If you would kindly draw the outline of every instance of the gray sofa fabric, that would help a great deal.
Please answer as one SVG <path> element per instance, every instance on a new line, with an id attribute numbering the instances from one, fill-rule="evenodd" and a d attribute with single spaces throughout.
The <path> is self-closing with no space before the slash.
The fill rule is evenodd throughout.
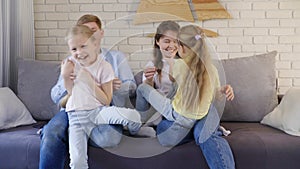
<path id="1" fill-rule="evenodd" d="M 39 129 L 32 127 L 35 125 L 29 125 L 27 126 L 22 126 L 10 129 L 0 131 L 0 168 L 3 169 L 38 169 L 39 153 L 40 138 L 36 133 Z"/>
<path id="2" fill-rule="evenodd" d="M 17 95 L 20 99 L 26 106 L 32 115 L 34 119 L 39 120 L 48 120 L 52 118 L 59 110 L 58 106 L 52 102 L 50 95 L 51 89 L 55 84 L 58 78 L 60 71 L 60 63 L 56 62 L 34 61 L 30 60 L 26 60 L 20 59 L 18 62 L 18 88 L 17 86 L 18 93 Z"/>
<path id="3" fill-rule="evenodd" d="M 235 95 L 235 99 L 230 102 L 226 102 L 224 111 L 221 121 L 227 121 L 258 122 L 262 120 L 264 116 L 270 112 L 276 107 L 278 103 L 277 96 L 276 83 L 275 60 L 277 54 L 276 50 L 268 53 L 246 57 L 222 60 L 222 62 L 226 76 L 226 83 L 231 85 L 234 89 Z"/>
<path id="4" fill-rule="evenodd" d="M 232 134 L 225 138 L 229 143 L 232 149 L 236 163 L 236 169 L 298 169 L 300 158 L 300 137 L 290 136 L 279 130 L 257 123 L 222 122 L 222 125 L 231 130 Z M 164 153 L 156 156 L 145 158 L 127 158 L 113 154 L 103 149 L 89 146 L 89 164 L 91 169 L 179 169 L 208 169 L 207 165 L 199 147 L 195 145 L 194 141 L 175 147 Z M 0 169 L 37 169 L 39 160 L 39 151 L 40 139 L 36 132 L 39 129 L 34 127 L 35 125 L 29 125 L 6 130 L 0 131 Z"/>
<path id="5" fill-rule="evenodd" d="M 232 123 L 224 122 L 221 124 L 231 131 L 233 133 L 228 137 L 225 138 L 229 143 L 232 149 L 236 163 L 236 169 L 294 169 L 299 168 L 300 152 L 300 137 L 293 136 L 285 134 L 284 132 L 274 128 L 258 123 L 244 123 L 234 122 Z"/>

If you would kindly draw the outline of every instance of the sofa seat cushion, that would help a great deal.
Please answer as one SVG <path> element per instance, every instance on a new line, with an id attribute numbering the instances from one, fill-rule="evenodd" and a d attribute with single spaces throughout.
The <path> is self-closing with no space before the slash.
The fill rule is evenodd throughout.
<path id="1" fill-rule="evenodd" d="M 280 169 L 285 168 L 294 169 L 298 169 L 300 158 L 300 137 L 291 136 L 277 129 L 258 123 L 251 123 L 223 122 L 222 125 L 226 128 L 232 131 L 231 135 L 225 138 L 229 143 L 232 149 L 235 159 L 237 169 L 266 169 Z M 142 165 L 144 169 L 161 168 L 183 169 L 181 168 L 192 169 L 197 168 L 208 169 L 207 165 L 199 147 L 193 141 L 188 143 L 175 147 L 162 154 L 146 158 L 129 158 L 113 154 L 106 150 L 89 146 L 89 165 L 91 169 L 129 168 L 134 169 L 140 169 Z M 0 159 L 0 168 L 11 169 L 38 169 L 39 158 L 40 136 L 36 134 L 38 128 L 35 128 L 34 125 L 28 125 L 0 131 Z M 65 168 L 67 168 L 67 161 Z"/>
<path id="2" fill-rule="evenodd" d="M 38 169 L 39 158 L 40 140 L 40 136 L 36 133 L 39 129 L 32 127 L 35 125 L 28 125 L 26 126 L 22 126 L 10 129 L 0 131 L 0 168 L 11 169 L 25 169 L 23 168 L 32 169 Z"/>
<path id="3" fill-rule="evenodd" d="M 168 169 L 193 169 L 197 168 L 202 169 L 209 169 L 206 163 L 199 147 L 197 147 L 194 141 L 175 147 L 164 153 L 155 156 L 144 158 L 128 158 L 123 156 L 119 156 L 109 152 L 103 149 L 96 148 L 89 146 L 89 162 L 92 161 L 92 163 L 89 163 L 91 169 L 99 169 L 97 168 L 106 169 L 117 169 L 121 168 L 128 169 L 163 169 L 161 168 Z"/>
<path id="4" fill-rule="evenodd" d="M 282 131 L 259 123 L 241 123 L 235 122 L 231 123 L 227 122 L 223 122 L 222 125 L 227 129 L 231 130 L 232 134 L 226 138 L 231 146 L 235 158 L 236 164 L 236 168 L 249 169 L 254 169 L 258 167 L 258 165 L 260 169 L 281 169 L 285 168 L 294 169 L 299 168 L 300 154 L 300 137 L 288 135 Z"/>

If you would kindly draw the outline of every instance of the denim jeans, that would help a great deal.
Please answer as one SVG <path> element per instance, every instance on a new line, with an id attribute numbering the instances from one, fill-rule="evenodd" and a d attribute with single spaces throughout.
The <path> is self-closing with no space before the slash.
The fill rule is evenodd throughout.
<path id="1" fill-rule="evenodd" d="M 135 105 L 136 110 L 140 112 L 141 117 L 141 121 L 144 122 L 145 122 L 151 118 L 151 117 L 158 111 L 154 109 L 143 96 L 141 92 L 136 92 L 136 107 Z M 166 96 L 168 98 L 172 98 L 175 94 L 175 89 L 176 87 L 174 83 L 172 86 L 172 87 L 169 92 Z"/>
<path id="2" fill-rule="evenodd" d="M 67 155 L 68 143 L 68 128 L 69 126 L 67 113 L 63 110 L 62 110 L 52 118 L 47 125 L 45 125 L 42 131 L 41 138 L 40 152 L 40 156 L 39 169 L 63 169 Z M 122 135 L 122 131 L 123 127 L 120 125 L 110 125 L 102 124 L 93 129 L 91 133 L 91 139 L 89 140 L 91 144 L 96 147 L 112 147 L 116 146 L 120 143 Z"/>
<path id="3" fill-rule="evenodd" d="M 140 84 L 137 90 L 137 95 L 142 97 L 137 100 L 137 104 L 143 105 L 143 102 L 148 102 L 155 109 L 162 114 L 162 116 L 168 121 L 170 121 L 174 123 L 169 123 L 164 120 L 157 126 L 157 138 L 161 145 L 166 146 L 174 146 L 179 144 L 190 132 L 192 128 L 196 121 L 197 120 L 187 118 L 178 114 L 172 107 L 171 100 L 165 96 L 161 95 L 158 91 L 151 86 L 147 84 Z M 144 111 L 147 111 L 147 107 L 141 107 L 137 108 L 138 111 L 143 114 Z"/>
<path id="4" fill-rule="evenodd" d="M 129 131 L 133 134 L 137 133 L 141 126 L 140 117 L 139 113 L 133 109 L 122 108 L 113 106 L 109 107 L 101 107 L 91 110 L 86 111 L 82 111 L 68 112 L 69 124 L 69 141 L 70 163 L 70 167 L 73 169 L 87 169 L 88 167 L 87 145 L 88 139 L 93 128 L 100 124 L 120 124 L 124 126 L 128 126 Z"/>
<path id="5" fill-rule="evenodd" d="M 152 107 L 144 97 L 142 92 L 139 90 L 142 90 L 138 88 L 138 90 L 136 92 L 136 105 L 135 107 L 138 112 L 139 110 L 139 112 L 141 116 L 141 120 L 143 123 L 147 121 L 151 116 L 155 114 L 156 110 Z"/>
<path id="6" fill-rule="evenodd" d="M 235 164 L 233 155 L 230 147 L 227 141 L 222 137 L 221 138 L 222 133 L 218 132 L 219 122 L 220 118 L 216 108 L 214 106 L 210 106 L 209 112 L 208 113 L 205 117 L 198 121 L 194 127 L 194 132 L 193 130 L 194 137 L 196 144 L 200 147 L 209 167 L 212 169 L 233 169 L 235 168 Z"/>
<path id="7" fill-rule="evenodd" d="M 208 114 L 203 118 L 197 121 L 186 118 L 180 115 L 173 110 L 170 99 L 167 98 L 161 95 L 154 89 L 150 86 L 146 84 L 143 84 L 138 87 L 137 92 L 167 119 L 160 122 L 157 127 L 157 136 L 160 143 L 164 146 L 173 146 L 184 143 L 190 140 L 191 132 L 192 127 L 194 127 L 193 133 L 196 144 L 200 147 L 209 167 L 212 169 L 235 169 L 235 164 L 232 152 L 230 147 L 228 143 L 225 139 L 221 137 L 217 130 L 219 126 L 220 119 L 217 111 L 214 106 L 211 105 Z"/>

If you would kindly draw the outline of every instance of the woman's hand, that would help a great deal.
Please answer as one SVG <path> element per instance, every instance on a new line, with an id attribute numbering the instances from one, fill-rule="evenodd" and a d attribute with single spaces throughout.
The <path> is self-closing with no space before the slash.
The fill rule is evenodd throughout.
<path id="1" fill-rule="evenodd" d="M 230 85 L 226 85 L 222 87 L 221 90 L 222 93 L 225 94 L 226 98 L 228 101 L 232 101 L 234 98 L 234 93 L 233 89 Z"/>
<path id="2" fill-rule="evenodd" d="M 144 75 L 146 78 L 146 83 L 151 84 L 149 85 L 153 84 L 153 78 L 156 72 L 156 68 L 154 67 L 146 67 L 148 68 L 144 69 Z"/>

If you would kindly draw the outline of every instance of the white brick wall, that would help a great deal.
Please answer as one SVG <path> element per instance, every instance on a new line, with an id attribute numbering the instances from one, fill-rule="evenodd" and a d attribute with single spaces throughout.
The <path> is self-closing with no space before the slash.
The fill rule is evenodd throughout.
<path id="1" fill-rule="evenodd" d="M 196 23 L 205 28 L 218 32 L 221 36 L 210 40 L 215 46 L 220 58 L 224 59 L 249 56 L 274 50 L 278 51 L 276 66 L 279 88 L 278 93 L 284 93 L 292 86 L 300 87 L 300 0 L 243 0 L 239 1 L 233 0 L 218 0 L 228 11 L 232 15 L 233 19 L 224 19 L 210 20 L 202 22 L 197 21 Z M 153 43 L 153 39 L 146 37 L 147 33 L 155 31 L 158 23 L 154 23 L 139 25 L 133 25 L 132 20 L 140 0 L 34 0 L 35 33 L 36 51 L 36 59 L 41 60 L 63 60 L 68 54 L 68 49 L 64 38 L 69 27 L 73 25 L 80 16 L 87 13 L 91 13 L 97 15 L 102 19 L 105 31 L 105 38 L 102 43 L 102 46 L 123 51 L 127 55 L 130 65 L 135 72 L 139 71 L 151 57 Z M 178 22 L 182 25 L 186 25 L 186 23 Z"/>

